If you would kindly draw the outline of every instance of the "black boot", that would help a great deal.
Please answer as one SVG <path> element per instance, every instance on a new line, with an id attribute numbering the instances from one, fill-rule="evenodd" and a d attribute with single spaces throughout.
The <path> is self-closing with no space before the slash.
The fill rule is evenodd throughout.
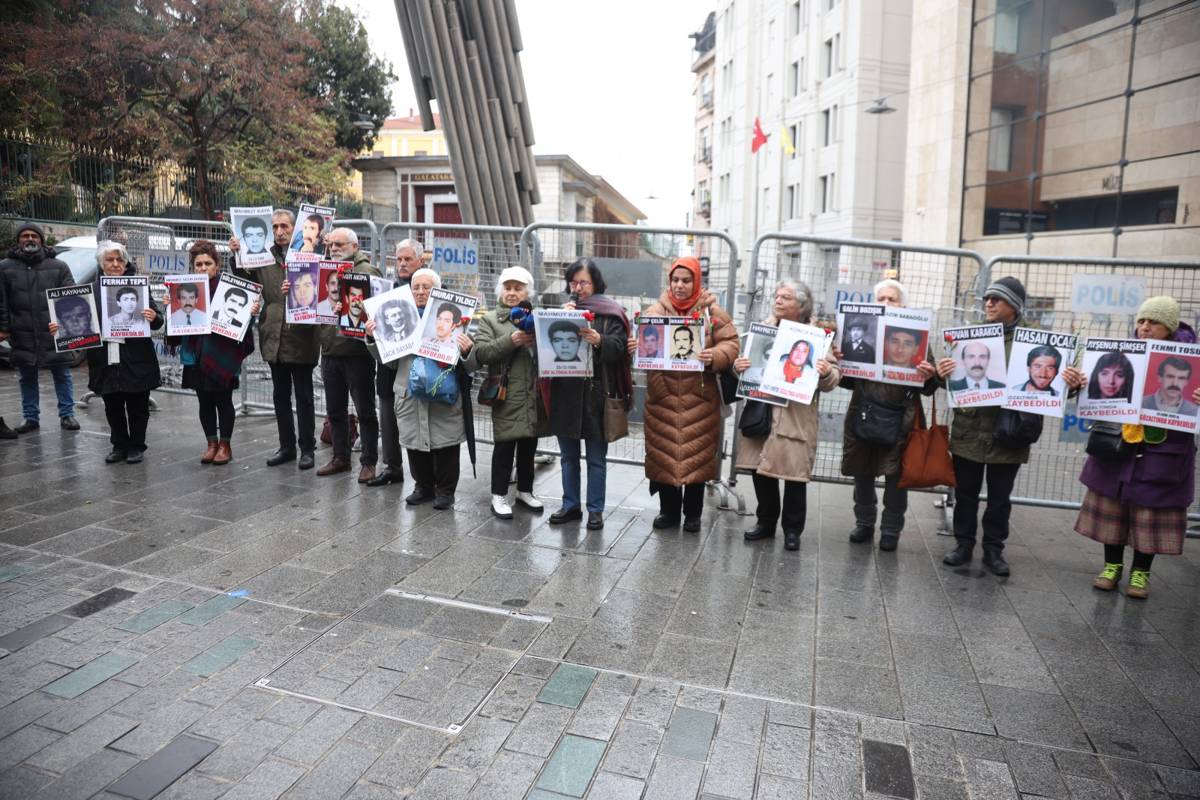
<path id="1" fill-rule="evenodd" d="M 862 543 L 872 541 L 874 536 L 874 531 L 872 527 L 857 525 L 849 537 L 849 542 L 854 543 Z"/>
<path id="2" fill-rule="evenodd" d="M 967 563 L 971 561 L 973 554 L 974 542 L 959 542 L 954 549 L 946 553 L 943 558 L 943 563 L 950 566 L 959 566 Z"/>
<path id="3" fill-rule="evenodd" d="M 983 565 L 992 572 L 995 576 L 1006 577 L 1010 575 L 1010 569 L 1009 565 L 999 550 L 984 549 L 982 560 Z"/>
<path id="4" fill-rule="evenodd" d="M 785 550 L 798 550 L 801 533 L 796 530 L 790 530 L 784 529 Z"/>
<path id="5" fill-rule="evenodd" d="M 754 541 L 769 538 L 774 538 L 776 533 L 775 525 L 767 526 L 759 523 L 744 533 L 744 539 L 748 541 Z"/>
<path id="6" fill-rule="evenodd" d="M 14 439 L 18 438 L 18 433 L 6 425 L 2 417 L 0 417 L 0 439 Z"/>

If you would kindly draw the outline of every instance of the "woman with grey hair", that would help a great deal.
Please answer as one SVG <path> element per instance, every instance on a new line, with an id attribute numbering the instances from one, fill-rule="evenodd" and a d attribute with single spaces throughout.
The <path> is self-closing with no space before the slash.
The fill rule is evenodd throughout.
<path id="1" fill-rule="evenodd" d="M 926 380 L 919 389 L 847 377 L 841 379 L 840 385 L 852 392 L 845 417 L 841 469 L 842 474 L 853 478 L 855 527 L 849 537 L 851 543 L 873 542 L 877 513 L 876 477 L 884 477 L 883 509 L 880 521 L 879 550 L 892 552 L 896 549 L 907 509 L 907 490 L 898 487 L 903 450 L 917 417 L 916 402 L 918 394 L 931 395 L 937 390 L 936 369 L 927 357 L 915 367 Z M 900 417 L 900 422 L 889 441 L 863 439 L 860 421 L 868 417 L 879 418 L 889 415 Z M 874 302 L 902 308 L 906 300 L 906 288 L 897 280 L 885 279 L 874 286 Z M 841 359 L 842 354 L 835 346 L 834 355 Z"/>
<path id="2" fill-rule="evenodd" d="M 120 341 L 105 341 L 102 347 L 87 350 L 88 389 L 102 397 L 109 427 L 111 450 L 104 460 L 109 464 L 121 462 L 136 463 L 143 461 L 146 446 L 146 434 L 150 413 L 150 392 L 160 385 L 160 372 L 154 346 L 150 338 L 132 338 Z M 123 244 L 106 240 L 98 246 L 96 256 L 101 275 L 109 277 L 135 275 L 136 271 Z M 140 314 L 154 331 L 160 329 L 165 321 L 162 308 L 151 296 L 149 305 Z M 92 296 L 100 297 L 100 276 L 96 277 Z M 58 327 L 52 324 L 51 332 Z"/>
<path id="3" fill-rule="evenodd" d="M 757 500 L 757 524 L 744 534 L 745 540 L 752 541 L 775 537 L 777 523 L 782 520 L 786 550 L 796 550 L 806 522 L 807 502 L 806 487 L 814 468 L 818 438 L 820 392 L 833 391 L 841 377 L 836 358 L 828 356 L 817 360 L 818 392 L 808 405 L 789 401 L 783 406 L 772 406 L 770 432 L 764 437 L 748 436 L 739 431 L 737 470 L 751 474 Z M 764 322 L 769 325 L 778 325 L 781 320 L 810 324 L 813 308 L 812 292 L 806 284 L 786 279 L 779 283 L 774 293 L 772 313 Z M 744 373 L 752 364 L 747 356 L 739 356 L 734 362 L 734 371 Z M 783 480 L 783 497 L 780 503 L 779 480 Z"/>

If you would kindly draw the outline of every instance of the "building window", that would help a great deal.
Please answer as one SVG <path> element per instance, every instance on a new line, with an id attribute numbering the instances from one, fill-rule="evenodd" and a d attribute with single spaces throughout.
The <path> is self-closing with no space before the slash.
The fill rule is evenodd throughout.
<path id="1" fill-rule="evenodd" d="M 835 7 L 837 3 L 837 0 L 828 0 L 827 6 L 827 10 L 832 11 Z"/>
<path id="2" fill-rule="evenodd" d="M 786 187 L 784 211 L 787 219 L 795 219 L 799 217 L 801 213 L 801 188 L 800 184 L 793 184 Z"/>
<path id="3" fill-rule="evenodd" d="M 835 186 L 835 173 L 830 173 L 819 177 L 819 205 L 820 213 L 828 213 L 836 210 Z"/>
<path id="4" fill-rule="evenodd" d="M 829 146 L 837 141 L 837 125 L 838 107 L 836 104 L 822 111 L 823 139 L 823 146 Z"/>
<path id="5" fill-rule="evenodd" d="M 791 4 L 790 9 L 789 30 L 793 36 L 798 35 L 802 27 L 803 14 L 802 4 L 801 0 L 795 0 Z"/>
<path id="6" fill-rule="evenodd" d="M 791 64 L 789 70 L 789 97 L 796 97 L 800 92 L 800 87 L 801 83 L 800 76 L 800 62 L 796 61 Z"/>
<path id="7" fill-rule="evenodd" d="M 730 200 L 730 174 L 725 172 L 719 179 L 717 201 L 721 203 L 728 203 Z"/>
<path id="8" fill-rule="evenodd" d="M 722 149 L 729 149 L 732 124 L 731 117 L 727 117 L 720 122 L 719 135 L 719 144 Z"/>
<path id="9" fill-rule="evenodd" d="M 993 48 L 996 53 L 1011 54 L 1023 52 L 1022 45 L 1023 41 L 1030 33 L 1031 15 L 1033 4 L 1030 0 L 997 0 L 997 7 L 993 22 L 994 37 Z"/>
<path id="10" fill-rule="evenodd" d="M 833 58 L 834 64 L 834 71 L 840 71 L 842 67 L 842 61 L 841 38 L 840 33 L 834 36 Z"/>
<path id="11" fill-rule="evenodd" d="M 705 163 L 711 163 L 712 154 L 711 153 L 711 129 L 708 125 L 701 129 L 698 144 L 698 161 Z"/>
<path id="12" fill-rule="evenodd" d="M 800 123 L 797 123 L 789 127 L 789 133 L 793 146 L 793 151 L 790 155 L 791 158 L 796 158 L 801 149 L 802 144 L 801 137 L 802 128 Z"/>
<path id="13" fill-rule="evenodd" d="M 988 133 L 988 169 L 994 171 L 1010 171 L 1012 167 L 1012 123 L 1015 115 L 1013 109 L 1001 108 L 992 108 L 990 118 L 991 127 Z"/>
<path id="14" fill-rule="evenodd" d="M 731 59 L 722 66 L 720 79 L 722 84 L 721 88 L 723 97 L 728 98 L 732 95 L 734 75 L 734 65 Z"/>
<path id="15" fill-rule="evenodd" d="M 831 38 L 824 42 L 822 53 L 822 73 L 826 79 L 832 76 L 834 69 L 834 40 Z"/>
<path id="16" fill-rule="evenodd" d="M 712 80 L 712 73 L 707 71 L 701 76 L 700 97 L 700 104 L 702 108 L 707 109 L 712 107 L 713 103 Z"/>

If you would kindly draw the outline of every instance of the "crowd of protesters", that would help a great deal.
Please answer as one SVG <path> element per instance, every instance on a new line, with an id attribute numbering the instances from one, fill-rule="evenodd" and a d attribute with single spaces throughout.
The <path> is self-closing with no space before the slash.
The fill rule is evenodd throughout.
<path id="1" fill-rule="evenodd" d="M 545 506 L 533 491 L 537 439 L 556 436 L 561 463 L 561 506 L 548 517 L 550 525 L 582 524 L 591 531 L 604 527 L 608 444 L 622 436 L 635 397 L 630 363 L 640 344 L 623 307 L 607 296 L 604 278 L 596 262 L 584 257 L 566 267 L 561 286 L 540 288 L 569 297 L 562 307 L 592 312 L 581 339 L 592 349 L 592 377 L 538 377 L 535 336 L 517 324 L 514 309 L 533 307 L 539 290 L 527 269 L 511 266 L 497 277 L 495 305 L 455 339 L 461 354 L 455 373 L 462 390 L 453 404 L 433 403 L 409 391 L 411 355 L 383 364 L 375 347 L 378 320 L 368 319 L 363 340 L 339 336 L 337 327 L 287 323 L 284 308 L 290 289 L 284 263 L 295 232 L 292 212 L 277 209 L 271 221 L 275 264 L 254 271 L 263 295 L 252 311 L 256 326 L 241 342 L 214 334 L 166 338 L 183 366 L 182 387 L 194 391 L 206 446 L 200 463 L 221 466 L 233 460 L 234 398 L 244 359 L 257 348 L 270 370 L 279 444 L 266 465 L 314 469 L 318 442 L 312 371 L 320 366 L 327 413 L 322 437 L 331 443 L 331 459 L 315 472 L 323 478 L 349 472 L 355 433 L 362 442 L 356 481 L 374 489 L 405 482 L 403 448 L 414 487 L 405 503 L 450 510 L 455 504 L 463 442 L 475 462 L 471 399 L 472 372 L 505 385 L 503 398 L 489 403 L 494 443 L 490 474 L 491 512 L 500 520 L 514 519 L 508 486 L 515 466 L 515 502 L 526 513 L 542 514 Z M 843 376 L 837 346 L 815 361 L 818 391 L 811 404 L 789 402 L 767 408 L 760 430 L 740 429 L 735 470 L 750 476 L 757 502 L 756 522 L 743 536 L 748 543 L 772 539 L 781 526 L 785 549 L 798 550 L 807 519 L 807 492 L 819 445 L 819 396 L 840 386 L 851 391 L 840 468 L 853 482 L 853 544 L 872 543 L 878 527 L 880 551 L 894 551 L 904 529 L 908 498 L 899 481 L 906 440 L 920 413 L 914 399 L 946 387 L 956 361 L 927 354 L 913 363 L 924 383 L 908 387 Z M 644 315 L 703 319 L 702 372 L 648 371 L 644 409 L 645 476 L 660 505 L 652 527 L 700 533 L 706 486 L 718 478 L 723 407 L 722 376 L 743 374 L 752 364 L 741 352 L 736 325 L 706 286 L 698 259 L 676 258 L 665 275 L 666 290 Z M 1150 565 L 1156 554 L 1181 554 L 1194 487 L 1196 443 L 1192 434 L 1149 430 L 1112 457 L 1089 456 L 1080 477 L 1086 491 L 1074 530 L 1103 546 L 1103 567 L 1092 583 L 1098 591 L 1116 589 L 1124 572 L 1124 548 L 1134 550 L 1126 592 L 1132 598 L 1148 597 Z M 13 430 L 0 421 L 0 438 L 14 439 L 40 428 L 39 372 L 51 371 L 61 428 L 76 431 L 70 354 L 57 354 L 45 290 L 73 284 L 70 271 L 33 223 L 17 231 L 17 245 L 0 264 L 0 341 L 8 340 L 20 387 L 22 421 Z M 982 497 L 987 492 L 982 521 L 982 564 L 998 577 L 1012 571 L 1004 556 L 1016 476 L 1031 454 L 1029 445 L 1011 445 L 993 437 L 999 408 L 954 408 L 949 446 L 954 475 L 953 548 L 942 561 L 953 568 L 973 559 Z M 143 461 L 152 392 L 161 380 L 151 339 L 106 343 L 87 352 L 88 388 L 103 399 L 112 448 L 106 463 Z M 1017 278 L 1006 276 L 988 286 L 982 299 L 985 319 L 1003 326 L 1007 350 L 1018 327 L 1026 327 L 1026 289 Z M 1174 298 L 1153 297 L 1135 315 L 1138 339 L 1196 342 Z M 420 316 L 442 278 L 427 266 L 420 242 L 406 239 L 395 247 L 395 281 L 410 286 Z M 784 280 L 775 287 L 765 325 L 812 322 L 813 292 L 801 282 Z M 855 414 L 870 406 L 908 409 L 896 417 L 894 442 L 863 441 L 850 424 Z M 380 276 L 351 229 L 334 227 L 322 239 L 329 259 L 352 262 L 354 271 Z M 190 272 L 207 275 L 214 289 L 223 267 L 215 243 L 195 241 L 189 249 Z M 95 254 L 100 275 L 132 275 L 136 269 L 120 242 L 102 242 Z M 874 286 L 875 303 L 905 307 L 905 285 L 889 278 Z M 1061 374 L 1071 393 L 1097 390 L 1077 368 L 1068 365 Z M 153 331 L 164 325 L 164 308 L 154 301 L 141 313 Z"/>

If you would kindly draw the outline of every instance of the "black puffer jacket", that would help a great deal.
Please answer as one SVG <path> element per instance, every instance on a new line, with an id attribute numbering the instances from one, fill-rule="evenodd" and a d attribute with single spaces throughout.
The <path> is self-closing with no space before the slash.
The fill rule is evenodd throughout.
<path id="1" fill-rule="evenodd" d="M 88 389 L 102 395 L 120 392 L 144 392 L 157 388 L 161 381 L 157 355 L 152 338 L 136 338 L 122 341 L 118 347 L 120 355 L 119 363 L 109 365 L 108 360 L 109 344 L 105 343 L 100 347 L 86 350 L 89 375 Z M 151 329 L 157 330 L 163 327 L 165 320 L 163 307 L 150 298 L 150 307 L 157 313 L 154 321 L 150 323 Z M 127 264 L 124 275 L 136 275 L 136 268 L 131 264 Z M 99 276 L 94 284 L 94 297 L 100 297 Z"/>
<path id="2" fill-rule="evenodd" d="M 73 285 L 73 277 L 67 265 L 55 257 L 56 251 L 51 247 L 43 247 L 31 256 L 14 247 L 0 264 L 0 331 L 10 334 L 13 366 L 32 366 L 41 368 L 53 366 L 69 366 L 75 360 L 72 353 L 56 353 L 53 337 L 49 332 L 50 314 L 45 292 L 49 289 Z"/>

